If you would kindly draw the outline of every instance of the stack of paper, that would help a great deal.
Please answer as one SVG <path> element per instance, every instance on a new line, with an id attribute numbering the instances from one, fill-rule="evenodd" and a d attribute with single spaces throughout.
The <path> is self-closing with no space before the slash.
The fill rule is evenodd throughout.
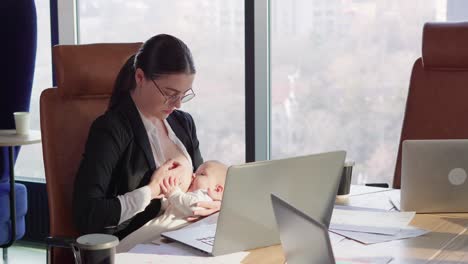
<path id="1" fill-rule="evenodd" d="M 365 244 L 370 244 L 400 239 L 415 237 L 428 233 L 429 231 L 412 227 L 408 225 L 416 214 L 413 212 L 392 212 L 380 210 L 349 207 L 345 207 L 335 207 L 332 217 L 330 227 L 330 231 Z"/>

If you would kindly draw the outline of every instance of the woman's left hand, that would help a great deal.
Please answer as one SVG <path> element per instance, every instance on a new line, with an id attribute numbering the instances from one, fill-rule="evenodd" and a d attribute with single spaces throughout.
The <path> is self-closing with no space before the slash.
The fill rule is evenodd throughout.
<path id="1" fill-rule="evenodd" d="M 203 217 L 209 216 L 210 215 L 219 211 L 221 207 L 222 193 L 215 192 L 208 188 L 208 195 L 214 200 L 212 201 L 204 201 L 196 203 L 196 207 L 200 207 L 204 209 L 193 210 L 193 216 L 187 218 L 188 221 L 196 221 Z"/>

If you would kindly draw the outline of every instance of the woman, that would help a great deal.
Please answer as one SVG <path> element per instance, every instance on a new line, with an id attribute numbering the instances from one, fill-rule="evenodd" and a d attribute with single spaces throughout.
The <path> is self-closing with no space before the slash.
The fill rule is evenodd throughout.
<path id="1" fill-rule="evenodd" d="M 196 96 L 191 88 L 196 73 L 191 53 L 188 48 L 181 40 L 169 35 L 157 35 L 145 42 L 137 53 L 129 59 L 118 74 L 108 110 L 105 114 L 97 118 L 91 126 L 82 160 L 77 174 L 74 186 L 73 205 L 74 219 L 80 233 L 110 233 L 123 238 L 159 214 L 161 209 L 161 195 L 160 182 L 170 176 L 179 177 L 182 190 L 186 191 L 189 186 L 192 174 L 203 161 L 200 151 L 194 122 L 189 114 L 178 110 L 182 104 Z M 194 218 L 207 215 L 219 210 L 220 204 L 218 197 L 212 197 L 218 201 L 199 203 L 204 209 L 194 213 Z"/>

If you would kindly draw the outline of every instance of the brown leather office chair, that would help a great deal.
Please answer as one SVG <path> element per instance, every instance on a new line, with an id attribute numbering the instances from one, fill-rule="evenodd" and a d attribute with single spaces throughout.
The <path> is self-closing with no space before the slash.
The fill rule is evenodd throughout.
<path id="1" fill-rule="evenodd" d="M 76 238 L 78 234 L 72 219 L 72 197 L 75 175 L 79 165 L 91 123 L 106 110 L 113 87 L 114 81 L 121 67 L 128 58 L 137 51 L 142 43 L 130 43 L 126 44 L 106 44 L 70 45 L 54 46 L 53 55 L 57 84 L 57 88 L 50 88 L 43 91 L 40 98 L 40 115 L 44 160 L 50 216 L 50 236 L 55 237 L 61 237 Z M 48 256 L 48 261 L 55 263 L 73 263 L 71 250 L 55 247 Z M 60 245 L 52 242 L 53 246 Z M 62 241 L 56 238 L 55 242 Z"/>
<path id="2" fill-rule="evenodd" d="M 468 115 L 468 22 L 462 23 L 426 23 L 423 30 L 422 51 L 422 58 L 417 59 L 413 66 L 406 106 L 395 171 L 393 188 L 400 188 L 401 178 L 401 157 L 402 141 L 408 139 L 468 139 L 468 124 L 466 116 Z"/>

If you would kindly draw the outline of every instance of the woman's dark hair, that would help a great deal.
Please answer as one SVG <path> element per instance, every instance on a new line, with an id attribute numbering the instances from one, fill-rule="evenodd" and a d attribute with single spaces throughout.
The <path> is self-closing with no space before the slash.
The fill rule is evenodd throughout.
<path id="1" fill-rule="evenodd" d="M 152 37 L 143 44 L 135 55 L 131 56 L 122 67 L 116 79 L 113 92 L 108 107 L 110 109 L 114 108 L 120 101 L 122 97 L 127 94 L 136 87 L 135 78 L 135 71 L 138 67 L 143 71 L 147 79 L 156 79 L 165 74 L 195 74 L 196 72 L 191 52 L 184 42 L 173 36 L 165 34 L 161 34 Z"/>

